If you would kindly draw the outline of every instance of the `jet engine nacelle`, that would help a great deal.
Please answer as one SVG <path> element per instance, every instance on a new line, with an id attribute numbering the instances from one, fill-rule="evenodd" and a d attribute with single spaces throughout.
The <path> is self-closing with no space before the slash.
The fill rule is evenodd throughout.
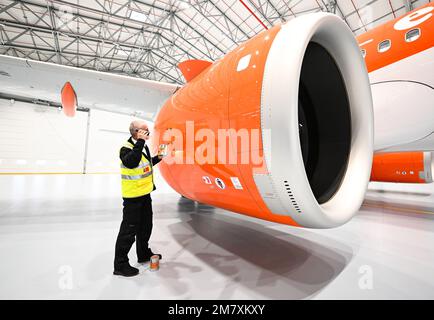
<path id="1" fill-rule="evenodd" d="M 431 152 L 401 152 L 399 153 L 384 153 L 375 155 L 373 161 L 371 176 L 371 181 L 405 183 L 433 183 L 433 177 L 434 159 Z"/>
<path id="2" fill-rule="evenodd" d="M 174 94 L 164 105 L 155 121 L 155 139 L 153 145 L 168 144 L 168 155 L 159 166 L 162 175 L 175 190 L 187 198 L 258 218 L 296 226 L 326 228 L 338 226 L 349 220 L 358 210 L 363 200 L 370 176 L 373 148 L 373 118 L 371 92 L 365 64 L 353 34 L 341 19 L 331 14 L 320 13 L 303 16 L 263 32 L 241 45 L 207 68 Z"/>

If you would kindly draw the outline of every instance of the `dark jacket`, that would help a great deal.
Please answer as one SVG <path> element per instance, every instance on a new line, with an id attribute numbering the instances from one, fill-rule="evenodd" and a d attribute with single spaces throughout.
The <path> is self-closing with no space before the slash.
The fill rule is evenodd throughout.
<path id="1" fill-rule="evenodd" d="M 120 158 L 124 166 L 130 169 L 132 169 L 138 166 L 140 162 L 142 153 L 146 159 L 150 162 L 152 161 L 153 167 L 161 161 L 157 155 L 151 158 L 149 149 L 147 145 L 145 144 L 145 140 L 141 139 L 137 140 L 135 145 L 131 136 L 128 140 L 128 142 L 135 146 L 131 149 L 123 146 L 120 150 Z M 154 186 L 153 190 L 157 189 L 154 182 Z"/>

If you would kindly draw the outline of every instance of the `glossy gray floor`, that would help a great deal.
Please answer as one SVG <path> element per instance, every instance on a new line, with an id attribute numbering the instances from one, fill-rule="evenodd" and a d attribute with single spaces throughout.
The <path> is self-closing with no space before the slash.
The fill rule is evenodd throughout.
<path id="1" fill-rule="evenodd" d="M 121 218 L 121 206 L 118 175 L 23 175 L 19 176 L 0 176 L 0 299 L 307 299 L 340 299 L 344 298 L 367 299 L 434 298 L 434 185 L 415 187 L 404 185 L 372 184 L 359 214 L 348 224 L 332 230 L 317 230 L 299 229 L 249 218 L 180 198 L 158 178 L 157 190 L 153 195 L 155 223 L 151 247 L 164 255 L 159 272 L 150 272 L 147 265 L 139 266 L 141 275 L 131 278 L 124 278 L 112 275 L 114 245 Z M 129 257 L 135 265 L 135 254 L 133 249 Z"/>

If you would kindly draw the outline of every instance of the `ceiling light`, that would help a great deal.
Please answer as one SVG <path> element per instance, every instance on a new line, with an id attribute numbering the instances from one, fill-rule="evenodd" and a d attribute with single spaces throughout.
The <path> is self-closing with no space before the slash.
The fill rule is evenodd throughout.
<path id="1" fill-rule="evenodd" d="M 192 5 L 184 1 L 175 1 L 175 4 L 177 4 L 178 9 L 183 10 L 189 9 L 191 6 Z"/>
<path id="2" fill-rule="evenodd" d="M 132 9 L 130 16 L 130 19 L 136 20 L 141 22 L 145 22 L 147 19 L 148 18 L 147 15 L 137 11 L 133 11 Z"/>

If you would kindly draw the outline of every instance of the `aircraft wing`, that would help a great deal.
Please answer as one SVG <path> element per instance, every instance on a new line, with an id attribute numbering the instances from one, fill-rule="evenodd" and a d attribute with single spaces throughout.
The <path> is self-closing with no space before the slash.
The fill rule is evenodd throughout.
<path id="1" fill-rule="evenodd" d="M 169 97 L 178 89 L 178 85 L 130 77 L 103 72 L 94 71 L 55 64 L 0 55 L 0 97 L 22 99 L 26 101 L 38 100 L 47 101 L 56 105 L 61 103 L 61 91 L 66 82 L 70 82 L 76 94 L 79 108 L 94 108 L 117 113 L 133 115 L 145 119 L 152 120 L 159 109 L 165 101 Z"/>

